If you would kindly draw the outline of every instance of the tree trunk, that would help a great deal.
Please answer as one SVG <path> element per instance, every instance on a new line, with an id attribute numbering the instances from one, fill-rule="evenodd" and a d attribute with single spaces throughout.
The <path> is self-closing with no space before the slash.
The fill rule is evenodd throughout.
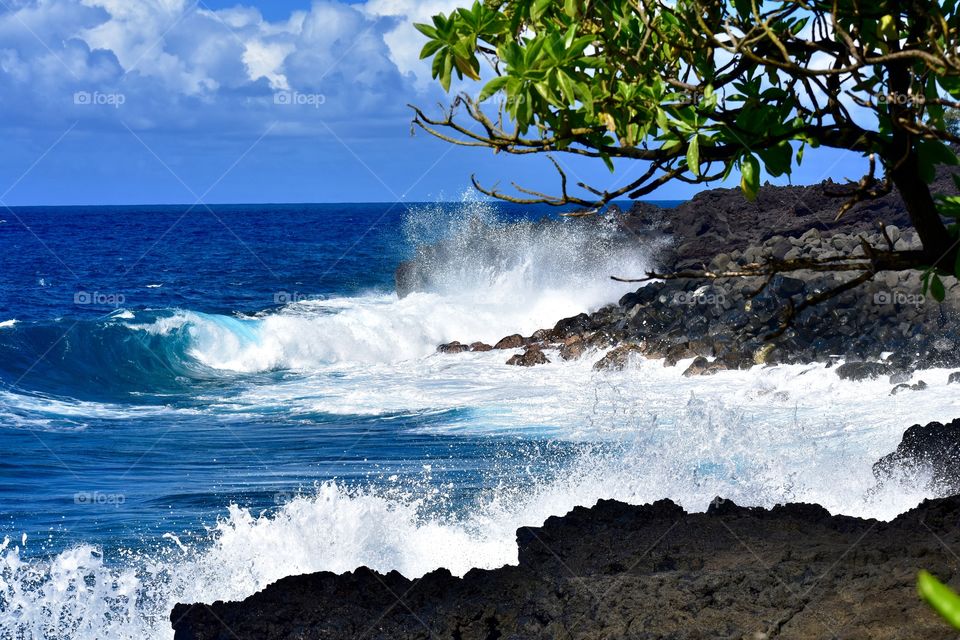
<path id="1" fill-rule="evenodd" d="M 930 265 L 947 267 L 952 271 L 953 261 L 952 257 L 955 251 L 946 228 L 937 211 L 936 204 L 928 186 L 920 176 L 919 165 L 916 152 L 911 150 L 891 171 L 891 177 L 898 190 L 910 217 L 912 223 L 919 236 Z"/>

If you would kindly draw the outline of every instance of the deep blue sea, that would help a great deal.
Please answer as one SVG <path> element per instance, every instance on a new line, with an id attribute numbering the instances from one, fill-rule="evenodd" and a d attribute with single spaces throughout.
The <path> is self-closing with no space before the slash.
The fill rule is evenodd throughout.
<path id="1" fill-rule="evenodd" d="M 920 413 L 866 383 L 856 385 L 796 367 L 725 373 L 709 381 L 687 379 L 658 363 L 640 363 L 621 373 L 596 374 L 591 365 L 601 354 L 531 369 L 506 366 L 504 352 L 441 355 L 435 346 L 453 340 L 494 342 L 615 301 L 631 287 L 610 281 L 609 275 L 641 275 L 660 248 L 654 243 L 628 244 L 603 226 L 566 218 L 553 225 L 533 224 L 554 210 L 468 203 L 24 208 L 0 210 L 0 608 L 0 638 L 170 638 L 166 616 L 173 602 L 243 598 L 284 575 L 321 570 L 346 571 L 363 564 L 416 576 L 443 565 L 457 573 L 515 562 L 514 530 L 603 497 L 641 502 L 668 497 L 700 510 L 718 493 L 748 505 L 807 499 L 847 513 L 891 518 L 924 496 L 910 484 L 875 492 L 869 468 L 915 420 L 954 418 L 957 402 L 933 374 L 928 397 L 943 396 Z M 432 288 L 400 299 L 394 291 L 394 269 L 420 246 L 442 239 L 454 248 L 426 265 Z"/>

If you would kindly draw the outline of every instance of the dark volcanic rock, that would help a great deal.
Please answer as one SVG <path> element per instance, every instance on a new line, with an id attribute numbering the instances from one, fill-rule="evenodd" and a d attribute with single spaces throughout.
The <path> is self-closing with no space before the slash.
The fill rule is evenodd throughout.
<path id="1" fill-rule="evenodd" d="M 932 475 L 931 488 L 939 495 L 952 495 L 960 493 L 960 418 L 945 425 L 935 421 L 926 425 L 914 425 L 905 432 L 900 443 L 895 451 L 885 456 L 874 465 L 873 470 L 875 476 L 882 481 L 887 480 L 898 472 L 914 473 L 920 471 L 929 471 Z"/>
<path id="2" fill-rule="evenodd" d="M 704 356 L 697 356 L 684 372 L 683 375 L 687 377 L 696 376 L 711 375 L 719 371 L 727 368 L 722 361 L 708 361 Z"/>
<path id="3" fill-rule="evenodd" d="M 470 345 L 470 351 L 475 352 L 485 352 L 493 350 L 493 347 L 489 345 L 482 342 L 475 342 Z"/>
<path id="4" fill-rule="evenodd" d="M 520 348 L 525 345 L 525 340 L 520 334 L 515 334 L 503 338 L 494 345 L 494 349 L 503 350 Z"/>
<path id="5" fill-rule="evenodd" d="M 578 335 L 573 335 L 565 340 L 560 349 L 560 357 L 565 360 L 573 360 L 579 358 L 587 349 L 587 345 L 583 339 Z"/>
<path id="6" fill-rule="evenodd" d="M 839 367 L 840 376 L 861 379 L 892 375 L 891 384 L 907 383 L 913 370 L 934 367 L 960 367 L 960 288 L 957 278 L 945 277 L 946 299 L 942 304 L 924 295 L 918 272 L 879 272 L 873 280 L 806 309 L 802 303 L 851 279 L 849 274 L 797 271 L 771 278 L 675 279 L 651 282 L 621 297 L 617 305 L 564 319 L 525 338 L 515 334 L 497 345 L 512 349 L 533 345 L 562 348 L 568 338 L 581 337 L 587 348 L 567 348 L 562 356 L 566 360 L 591 350 L 643 343 L 646 358 L 663 358 L 669 366 L 685 358 L 713 357 L 730 369 L 758 365 L 871 361 L 875 364 Z M 667 270 L 708 268 L 733 271 L 774 258 L 834 259 L 842 254 L 864 255 L 864 245 L 884 250 L 888 244 L 877 223 L 885 222 L 886 234 L 898 249 L 919 249 L 921 245 L 896 194 L 855 207 L 837 222 L 835 213 L 846 198 L 831 195 L 845 188 L 828 182 L 807 187 L 764 187 L 757 201 L 749 204 L 738 190 L 720 189 L 704 192 L 674 209 L 660 209 L 648 203 L 638 203 L 626 213 L 612 216 L 604 225 L 614 221 L 641 239 L 655 232 L 673 238 L 674 248 L 657 257 Z M 935 193 L 957 193 L 948 169 L 941 172 L 932 187 Z M 616 352 L 598 368 L 622 368 L 624 352 Z M 788 330 L 782 331 L 781 322 L 790 309 L 798 310 Z M 397 276 L 414 281 L 417 270 L 407 266 Z"/>
<path id="7" fill-rule="evenodd" d="M 457 341 L 456 341 L 438 346 L 437 351 L 440 353 L 451 354 L 462 353 L 470 350 L 470 347 Z"/>
<path id="8" fill-rule="evenodd" d="M 891 389 L 890 395 L 896 395 L 899 393 L 906 391 L 918 391 L 926 389 L 928 385 L 923 381 L 921 380 L 916 383 L 911 385 L 911 384 L 902 383 L 895 385 L 893 389 Z"/>
<path id="9" fill-rule="evenodd" d="M 633 638 L 685 640 L 778 638 L 784 640 L 823 638 L 930 640 L 953 637 L 944 622 L 918 599 L 915 586 L 917 571 L 925 568 L 956 587 L 960 582 L 952 549 L 960 547 L 960 497 L 929 501 L 888 523 L 832 515 L 817 505 L 792 504 L 771 509 L 743 508 L 724 500 L 715 500 L 707 513 L 689 514 L 668 500 L 641 507 L 605 500 L 590 508 L 578 507 L 565 516 L 549 518 L 542 526 L 518 529 L 519 565 L 492 570 L 472 570 L 459 580 L 442 568 L 414 581 L 394 572 L 382 576 L 365 568 L 341 575 L 322 573 L 284 578 L 242 602 L 176 606 L 171 615 L 176 640 L 330 640 L 343 638 L 488 640 Z"/>
<path id="10" fill-rule="evenodd" d="M 891 367 L 888 363 L 866 362 L 852 362 L 841 365 L 837 368 L 836 373 L 840 378 L 846 380 L 859 381 L 878 378 L 891 373 Z"/>
<path id="11" fill-rule="evenodd" d="M 879 220 L 894 226 L 891 239 L 898 238 L 900 229 L 910 227 L 911 223 L 897 191 L 880 199 L 858 205 L 837 220 L 835 215 L 846 198 L 836 195 L 848 192 L 850 187 L 840 186 L 829 181 L 807 186 L 763 186 L 754 202 L 747 202 L 739 189 L 714 189 L 699 193 L 692 199 L 660 215 L 663 231 L 674 237 L 676 242 L 675 269 L 698 268 L 709 263 L 718 255 L 769 242 L 771 257 L 793 257 L 788 237 L 798 237 L 813 230 L 818 238 L 828 238 L 839 232 L 855 237 L 864 232 L 876 232 Z M 951 169 L 940 170 L 937 180 L 930 186 L 934 193 L 957 193 L 950 177 Z M 638 220 L 647 221 L 657 217 L 645 202 L 642 212 L 637 210 Z"/>
<path id="12" fill-rule="evenodd" d="M 622 370 L 626 367 L 632 354 L 642 352 L 642 346 L 634 344 L 624 344 L 608 352 L 605 356 L 595 363 L 593 368 L 598 371 L 611 370 L 615 371 Z"/>
<path id="13" fill-rule="evenodd" d="M 561 339 L 566 338 L 572 335 L 579 334 L 589 329 L 592 323 L 590 318 L 586 313 L 582 313 L 577 316 L 560 320 L 554 327 L 553 334 Z"/>
<path id="14" fill-rule="evenodd" d="M 530 347 L 522 354 L 516 354 L 509 359 L 505 364 L 519 366 L 530 367 L 542 364 L 548 364 L 550 361 L 544 353 L 538 348 Z"/>

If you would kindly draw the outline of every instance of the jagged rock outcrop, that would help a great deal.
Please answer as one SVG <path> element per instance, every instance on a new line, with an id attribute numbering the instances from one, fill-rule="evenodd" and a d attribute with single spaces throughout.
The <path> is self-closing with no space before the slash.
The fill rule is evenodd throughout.
<path id="1" fill-rule="evenodd" d="M 707 513 L 688 514 L 668 500 L 640 507 L 607 500 L 517 531 L 520 564 L 493 570 L 471 570 L 461 579 L 440 568 L 415 581 L 393 572 L 383 576 L 365 568 L 341 575 L 323 573 L 285 578 L 241 602 L 176 606 L 171 616 L 177 640 L 412 639 L 444 638 L 453 640 L 615 638 L 678 639 L 779 639 L 842 638 L 884 640 L 937 639 L 952 637 L 949 629 L 915 594 L 917 570 L 926 569 L 957 587 L 960 583 L 954 549 L 960 548 L 960 498 L 928 501 L 888 523 L 833 515 L 817 505 L 792 504 L 767 510 L 743 508 L 718 498 Z"/>

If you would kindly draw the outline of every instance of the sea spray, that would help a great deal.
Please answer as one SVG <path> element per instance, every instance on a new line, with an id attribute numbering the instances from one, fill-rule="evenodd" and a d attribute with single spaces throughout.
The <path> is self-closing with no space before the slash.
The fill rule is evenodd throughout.
<path id="1" fill-rule="evenodd" d="M 889 394 L 887 380 L 847 383 L 821 365 L 758 368 L 691 380 L 655 361 L 639 361 L 621 372 L 593 372 L 601 352 L 587 352 L 583 359 L 526 369 L 504 365 L 509 352 L 437 355 L 436 344 L 454 339 L 492 341 L 516 331 L 528 334 L 568 316 L 613 302 L 630 286 L 610 282 L 609 275 L 643 273 L 653 257 L 646 248 L 622 244 L 615 229 L 559 221 L 546 226 L 500 220 L 481 202 L 441 214 L 436 207 L 417 208 L 407 222 L 408 237 L 453 248 L 425 256 L 426 288 L 402 299 L 382 290 L 348 290 L 271 305 L 275 294 L 249 293 L 264 304 L 244 311 L 214 295 L 263 277 L 244 248 L 198 246 L 195 251 L 216 256 L 205 274 L 227 273 L 221 280 L 193 282 L 193 262 L 177 273 L 148 275 L 144 283 L 171 282 L 178 276 L 204 292 L 188 304 L 140 305 L 74 321 L 27 320 L 0 332 L 0 367 L 10 367 L 0 394 L 6 439 L 33 453 L 7 462 L 27 482 L 4 508 L 21 509 L 2 522 L 9 539 L 0 551 L 0 637 L 75 638 L 170 638 L 169 611 L 174 603 L 244 598 L 284 575 L 323 570 L 346 571 L 362 565 L 415 577 L 442 565 L 457 573 L 516 562 L 515 530 L 606 497 L 640 504 L 668 497 L 690 510 L 703 510 L 717 494 L 748 506 L 790 501 L 819 502 L 833 512 L 890 519 L 928 495 L 921 477 L 877 486 L 870 465 L 895 447 L 907 425 L 956 417 L 960 402 L 943 371 L 925 371 L 924 403 Z M 116 481 L 130 488 L 128 500 L 111 511 L 80 511 L 63 488 L 38 496 L 58 473 L 60 482 Z M 63 545 L 54 526 L 23 541 L 21 531 L 37 522 L 27 510 L 44 508 L 47 519 L 73 513 L 72 526 L 97 532 Z M 253 246 L 269 249 L 292 225 L 272 228 L 256 215 L 244 234 L 264 228 L 270 237 Z M 515 456 L 507 461 L 478 454 L 476 444 L 496 439 Z M 292 241 L 264 260 L 306 261 L 314 245 L 295 255 Z M 244 492 L 270 491 L 273 482 L 284 484 L 266 509 Z M 126 531 L 132 517 L 142 526 L 120 550 L 110 535 Z M 116 271 L 114 263 L 96 263 L 96 251 L 86 255 L 102 274 Z M 355 238 L 327 250 L 337 260 Z M 141 295 L 175 291 L 173 283 Z M 427 227 L 443 229 L 436 237 L 421 233 Z"/>

